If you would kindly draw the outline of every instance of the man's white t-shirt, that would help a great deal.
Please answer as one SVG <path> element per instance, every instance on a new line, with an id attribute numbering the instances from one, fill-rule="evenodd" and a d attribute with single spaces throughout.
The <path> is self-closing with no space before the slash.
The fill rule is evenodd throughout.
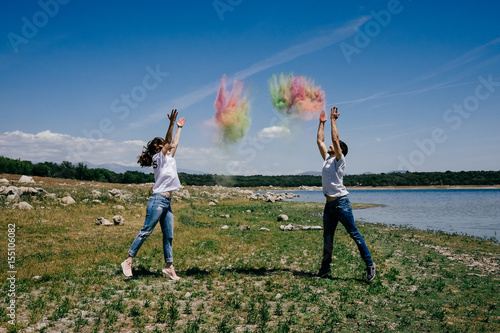
<path id="1" fill-rule="evenodd" d="M 153 193 L 160 193 L 170 191 L 177 191 L 182 186 L 178 177 L 176 163 L 175 159 L 171 156 L 165 155 L 160 151 L 160 152 L 154 155 L 152 165 L 154 170 L 155 184 L 153 188 Z"/>
<path id="2" fill-rule="evenodd" d="M 322 184 L 323 192 L 326 196 L 334 198 L 343 196 L 349 194 L 346 188 L 343 184 L 343 179 L 344 171 L 346 164 L 344 154 L 341 158 L 338 162 L 335 156 L 327 156 L 323 164 L 322 175 Z"/>

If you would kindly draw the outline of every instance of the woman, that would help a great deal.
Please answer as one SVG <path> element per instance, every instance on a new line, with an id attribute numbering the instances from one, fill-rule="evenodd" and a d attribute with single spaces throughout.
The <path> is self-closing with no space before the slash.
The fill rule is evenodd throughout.
<path id="1" fill-rule="evenodd" d="M 155 182 L 152 196 L 148 199 L 146 216 L 143 228 L 139 232 L 128 251 L 128 258 L 121 265 L 123 273 L 126 277 L 132 277 L 132 262 L 138 251 L 146 239 L 151 233 L 159 220 L 163 236 L 163 241 L 164 259 L 167 266 L 161 271 L 172 280 L 179 280 L 173 265 L 172 247 L 173 237 L 173 214 L 171 208 L 171 197 L 173 192 L 178 190 L 181 186 L 178 176 L 176 164 L 174 156 L 178 146 L 181 130 L 185 122 L 185 118 L 180 119 L 177 123 L 178 128 L 172 141 L 173 128 L 178 114 L 176 108 L 168 117 L 170 121 L 169 127 L 166 134 L 165 139 L 158 137 L 150 141 L 144 149 L 142 153 L 138 158 L 138 162 L 142 167 L 153 166 L 154 172 Z"/>

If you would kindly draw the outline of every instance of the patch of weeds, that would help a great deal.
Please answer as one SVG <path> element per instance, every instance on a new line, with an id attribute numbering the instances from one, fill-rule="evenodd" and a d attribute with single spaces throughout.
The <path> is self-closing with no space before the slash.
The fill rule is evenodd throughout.
<path id="1" fill-rule="evenodd" d="M 144 308 L 148 308 L 150 307 L 152 302 L 150 301 L 152 300 L 147 299 L 144 304 L 144 306 L 143 304 Z"/>
<path id="2" fill-rule="evenodd" d="M 137 317 L 142 315 L 143 314 L 139 306 L 135 305 L 133 306 L 132 306 L 129 312 L 129 315 L 132 317 Z"/>
<path id="3" fill-rule="evenodd" d="M 45 308 L 46 303 L 42 296 L 37 297 L 35 300 L 31 299 L 30 300 L 28 304 L 28 308 L 31 312 L 30 313 L 30 323 L 36 323 L 42 316 L 43 311 Z M 2 314 L 1 318 L 6 318 L 7 318 L 5 314 L 5 317 Z M 6 310 L 3 307 L 2 310 Z"/>
<path id="4" fill-rule="evenodd" d="M 260 305 L 258 313 L 258 325 L 259 329 L 264 330 L 265 327 L 267 323 L 271 320 L 271 316 L 269 312 L 269 305 L 266 300 L 264 296 L 260 297 Z"/>
<path id="5" fill-rule="evenodd" d="M 232 316 L 231 314 L 226 314 L 228 315 L 225 315 L 217 327 L 217 332 L 224 333 L 229 333 L 234 331 L 234 326 L 231 326 L 230 323 Z"/>
<path id="6" fill-rule="evenodd" d="M 445 318 L 446 312 L 442 307 L 438 306 L 433 306 L 429 311 L 431 314 L 431 318 L 441 321 L 443 321 Z"/>
<path id="7" fill-rule="evenodd" d="M 283 314 L 282 306 L 281 302 L 277 302 L 276 305 L 275 309 L 273 314 L 276 316 L 282 316 Z"/>
<path id="8" fill-rule="evenodd" d="M 292 326 L 297 324 L 298 321 L 296 317 L 293 314 L 289 316 L 288 319 L 279 322 L 274 332 L 277 333 L 287 333 L 291 332 Z"/>
<path id="9" fill-rule="evenodd" d="M 248 303 L 248 311 L 246 323 L 252 325 L 257 323 L 258 317 L 258 311 L 256 306 L 255 297 L 251 297 L 251 298 Z"/>
<path id="10" fill-rule="evenodd" d="M 165 300 L 166 302 L 164 295 L 161 295 L 159 299 L 158 304 L 159 307 L 156 314 L 156 322 L 159 323 L 165 323 L 167 320 L 168 315 L 168 311 L 166 307 L 165 306 Z"/>
<path id="11" fill-rule="evenodd" d="M 78 332 L 84 327 L 88 325 L 88 320 L 83 318 L 82 314 L 83 313 L 79 312 L 76 319 L 75 320 L 74 325 L 75 323 L 74 332 Z"/>
<path id="12" fill-rule="evenodd" d="M 368 288 L 369 293 L 373 295 L 376 294 L 381 294 L 385 292 L 386 291 L 386 287 L 384 287 L 380 279 L 370 283 L 369 287 Z"/>
<path id="13" fill-rule="evenodd" d="M 393 267 L 391 267 L 389 271 L 385 274 L 386 279 L 390 282 L 394 282 L 398 280 L 399 270 Z"/>
<path id="14" fill-rule="evenodd" d="M 213 228 L 212 224 L 204 223 L 199 222 L 192 217 L 188 215 L 181 215 L 178 221 L 184 225 L 199 228 Z"/>
<path id="15" fill-rule="evenodd" d="M 120 296 L 120 297 L 112 302 L 109 307 L 111 309 L 123 314 L 125 311 L 127 306 L 125 304 L 122 296 Z"/>
<path id="16" fill-rule="evenodd" d="M 137 328 L 143 328 L 145 325 L 146 319 L 138 316 L 137 317 L 133 317 L 132 320 L 133 326 Z"/>
<path id="17" fill-rule="evenodd" d="M 57 320 L 64 317 L 69 311 L 70 309 L 70 302 L 69 298 L 65 297 L 63 300 L 62 304 L 57 307 L 53 314 L 51 318 L 53 320 Z"/>
<path id="18" fill-rule="evenodd" d="M 105 321 L 104 324 L 106 327 L 110 327 L 114 325 L 118 320 L 118 316 L 117 312 L 111 309 L 107 309 L 104 317 Z"/>
<path id="19" fill-rule="evenodd" d="M 227 298 L 226 304 L 230 307 L 234 309 L 240 309 L 242 303 L 240 299 L 239 294 L 236 293 L 231 295 Z"/>
<path id="20" fill-rule="evenodd" d="M 188 315 L 191 314 L 192 314 L 191 302 L 190 301 L 186 301 L 185 304 L 184 308 L 183 313 Z"/>
<path id="21" fill-rule="evenodd" d="M 197 319 L 193 321 L 189 320 L 186 325 L 185 330 L 184 328 L 183 333 L 198 333 L 200 329 L 199 324 L 200 324 L 199 319 Z"/>

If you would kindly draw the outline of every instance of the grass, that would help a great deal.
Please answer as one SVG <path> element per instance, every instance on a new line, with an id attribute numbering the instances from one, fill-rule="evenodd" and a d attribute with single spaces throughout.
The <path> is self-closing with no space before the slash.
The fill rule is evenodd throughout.
<path id="1" fill-rule="evenodd" d="M 400 228 L 377 224 L 357 223 L 371 251 L 378 268 L 377 278 L 369 285 L 364 280 L 364 265 L 354 243 L 341 226 L 336 234 L 331 278 L 315 279 L 321 259 L 322 231 L 280 231 L 277 216 L 282 213 L 289 216 L 288 222 L 305 225 L 321 225 L 322 204 L 314 203 L 249 201 L 235 189 L 215 206 L 209 206 L 210 192 L 225 192 L 224 188 L 188 187 L 192 199 L 174 200 L 173 209 L 175 220 L 174 261 L 181 281 L 168 281 L 161 273 L 164 264 L 159 226 L 144 244 L 134 262 L 134 279 L 124 279 L 120 266 L 133 239 L 143 224 L 149 187 L 105 184 L 44 179 L 43 188 L 59 197 L 71 194 L 78 204 L 64 207 L 48 199 L 28 200 L 35 208 L 30 211 L 12 210 L 8 204 L 1 200 L 0 248 L 7 249 L 7 224 L 16 223 L 16 326 L 9 325 L 6 313 L 8 300 L 7 265 L 5 258 L 0 262 L 2 287 L 0 291 L 0 331 L 53 332 L 319 332 L 342 331 L 378 332 L 385 331 L 408 332 L 500 332 L 499 285 L 499 246 L 491 242 L 467 237 Z M 96 226 L 93 220 L 101 215 L 110 220 L 116 213 L 125 216 L 125 226 Z M 107 199 L 106 190 L 120 187 L 132 195 L 125 203 Z M 102 191 L 102 204 L 85 203 L 93 188 Z M 112 207 L 118 204 L 124 205 L 124 211 Z M 249 226 L 250 230 L 238 230 L 241 225 Z M 260 227 L 270 228 L 269 232 L 258 231 Z"/>

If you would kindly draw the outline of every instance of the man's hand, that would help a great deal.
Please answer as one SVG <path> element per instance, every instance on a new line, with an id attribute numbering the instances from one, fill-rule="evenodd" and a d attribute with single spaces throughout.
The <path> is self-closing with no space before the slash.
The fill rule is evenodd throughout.
<path id="1" fill-rule="evenodd" d="M 177 109 L 173 109 L 171 113 L 172 114 L 167 114 L 167 116 L 171 122 L 175 122 L 177 115 L 178 114 Z"/>
<path id="2" fill-rule="evenodd" d="M 327 120 L 328 119 L 324 110 L 322 110 L 320 114 L 320 119 L 319 117 L 320 123 L 325 123 Z"/>
<path id="3" fill-rule="evenodd" d="M 331 119 L 335 119 L 336 121 L 340 115 L 340 113 L 338 113 L 338 108 L 334 106 L 331 110 Z"/>
<path id="4" fill-rule="evenodd" d="M 178 121 L 177 122 L 178 127 L 183 127 L 184 124 L 186 120 L 184 117 L 182 118 Z"/>

